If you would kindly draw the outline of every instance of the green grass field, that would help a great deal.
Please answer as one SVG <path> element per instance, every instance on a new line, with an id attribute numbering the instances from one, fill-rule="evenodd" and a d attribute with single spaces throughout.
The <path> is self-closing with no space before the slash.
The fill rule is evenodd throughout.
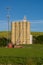
<path id="1" fill-rule="evenodd" d="M 43 57 L 43 45 L 29 45 L 26 47 L 25 45 L 25 48 L 0 48 L 0 56 L 10 56 L 23 57 Z"/>
<path id="2" fill-rule="evenodd" d="M 3 64 L 6 65 L 4 64 L 8 65 L 6 64 L 19 65 L 43 65 L 43 45 L 38 45 L 40 44 L 36 45 L 25 45 L 24 48 L 0 48 L 0 64 Z"/>

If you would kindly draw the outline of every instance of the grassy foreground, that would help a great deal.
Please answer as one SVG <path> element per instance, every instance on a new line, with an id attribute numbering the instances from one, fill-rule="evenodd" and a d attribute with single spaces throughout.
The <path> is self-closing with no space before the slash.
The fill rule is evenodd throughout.
<path id="1" fill-rule="evenodd" d="M 25 45 L 24 48 L 0 48 L 0 64 L 3 65 L 43 65 L 43 45 L 38 45 L 40 44 L 36 45 Z"/>
<path id="2" fill-rule="evenodd" d="M 39 45 L 41 44 L 37 45 L 28 45 L 24 47 L 26 48 L 0 48 L 0 56 L 10 56 L 23 57 L 43 57 L 43 45 Z"/>

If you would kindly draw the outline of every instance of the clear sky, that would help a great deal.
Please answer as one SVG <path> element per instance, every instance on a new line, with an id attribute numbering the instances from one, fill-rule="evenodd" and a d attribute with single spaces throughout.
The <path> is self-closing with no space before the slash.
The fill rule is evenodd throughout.
<path id="1" fill-rule="evenodd" d="M 10 16 L 10 21 L 15 20 L 22 20 L 25 15 L 27 17 L 27 21 L 28 19 L 31 23 L 34 19 L 34 23 L 36 19 L 37 20 L 36 23 L 39 19 L 41 23 L 42 21 L 43 23 L 43 0 L 0 0 L 0 21 L 3 21 L 1 20 L 6 21 L 7 19 L 7 12 L 8 12 L 6 8 L 9 7 L 10 9 L 10 14 L 9 12 Z M 32 27 L 34 28 L 33 24 Z M 40 27 L 39 30 L 41 31 L 43 30 L 40 30 Z M 39 25 L 35 26 L 38 27 L 38 26 Z M 39 23 L 40 26 L 39 27 L 41 26 Z"/>

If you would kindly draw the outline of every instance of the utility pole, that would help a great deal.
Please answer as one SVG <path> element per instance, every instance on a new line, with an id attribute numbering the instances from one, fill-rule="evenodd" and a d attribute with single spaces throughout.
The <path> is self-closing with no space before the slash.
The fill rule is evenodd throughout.
<path id="1" fill-rule="evenodd" d="M 10 35 L 9 32 L 10 34 L 9 30 L 9 26 L 10 22 L 9 24 L 10 20 L 10 8 L 8 7 L 5 9 L 7 10 L 7 14 L 8 26 L 8 40 Z"/>

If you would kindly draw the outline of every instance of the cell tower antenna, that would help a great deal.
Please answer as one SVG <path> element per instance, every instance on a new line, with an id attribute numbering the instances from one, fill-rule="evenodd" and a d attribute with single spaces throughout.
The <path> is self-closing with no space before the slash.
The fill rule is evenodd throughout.
<path id="1" fill-rule="evenodd" d="M 8 26 L 8 40 L 9 38 L 9 28 L 10 16 L 10 8 L 8 7 L 5 9 L 7 10 L 7 14 Z"/>

